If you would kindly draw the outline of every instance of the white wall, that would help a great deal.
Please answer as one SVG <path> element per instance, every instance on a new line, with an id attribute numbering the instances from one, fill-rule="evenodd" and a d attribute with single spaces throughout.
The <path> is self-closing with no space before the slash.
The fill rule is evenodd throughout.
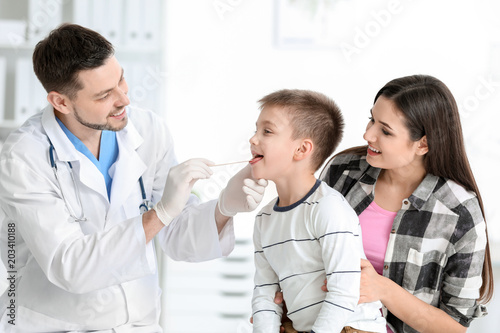
<path id="1" fill-rule="evenodd" d="M 324 46 L 308 48 L 302 47 L 278 47 L 275 39 L 276 1 L 264 0 L 224 0 L 218 1 L 193 0 L 189 1 L 170 1 L 167 6 L 166 29 L 167 57 L 166 118 L 171 127 L 180 161 L 194 157 L 205 157 L 219 163 L 244 159 L 250 157 L 248 141 L 254 130 L 258 112 L 255 101 L 274 90 L 285 88 L 300 88 L 320 91 L 334 98 L 343 110 L 347 125 L 343 142 L 339 149 L 364 143 L 362 137 L 375 93 L 389 80 L 401 76 L 420 73 L 433 75 L 446 83 L 454 94 L 460 107 L 468 154 L 483 196 L 495 260 L 499 263 L 500 215 L 494 192 L 500 183 L 490 176 L 496 171 L 500 156 L 500 132 L 496 128 L 499 122 L 500 88 L 499 53 L 500 27 L 494 15 L 499 12 L 497 1 L 435 1 L 343 0 L 335 1 L 340 8 L 347 8 L 351 19 L 339 34 L 340 42 L 357 48 L 358 52 L 349 57 L 341 49 Z M 215 197 L 214 185 L 221 188 L 225 179 L 238 168 L 233 168 L 211 183 L 199 183 L 197 189 L 207 198 Z M 479 328 L 474 331 L 488 331 L 500 325 L 498 317 L 493 314 L 473 324 Z M 238 221 L 240 237 L 246 237 L 251 231 L 252 218 Z M 490 313 L 498 313 L 499 306 L 497 301 L 490 306 Z M 300 33 L 304 30 L 300 26 L 295 30 Z"/>
<path id="2" fill-rule="evenodd" d="M 248 140 L 254 130 L 257 116 L 256 101 L 267 93 L 284 88 L 299 88 L 317 90 L 334 98 L 343 110 L 347 125 L 344 139 L 339 149 L 364 143 L 362 137 L 375 93 L 388 81 L 399 76 L 421 73 L 433 75 L 446 83 L 454 94 L 461 109 L 464 133 L 469 156 L 484 198 L 492 240 L 500 241 L 499 214 L 490 177 L 496 168 L 492 161 L 500 162 L 500 151 L 489 147 L 500 144 L 500 134 L 494 128 L 500 119 L 500 115 L 497 111 L 500 99 L 500 26 L 492 15 L 494 0 L 464 1 L 357 0 L 338 0 L 342 3 L 356 2 L 356 20 L 343 35 L 341 42 L 354 46 L 361 45 L 359 31 L 374 31 L 365 46 L 358 48 L 359 53 L 347 58 L 340 48 L 277 48 L 273 40 L 275 16 L 274 1 L 264 0 L 228 0 L 214 1 L 193 0 L 189 1 L 170 1 L 167 6 L 166 29 L 167 56 L 166 115 L 176 141 L 177 153 L 180 160 L 202 155 L 217 162 L 236 160 L 249 156 Z M 399 8 L 376 33 L 377 17 L 391 8 Z M 226 4 L 231 10 L 217 12 L 215 4 Z M 496 57 L 492 59 L 492 45 L 496 45 Z M 497 68 L 496 76 L 492 76 L 491 68 Z"/>

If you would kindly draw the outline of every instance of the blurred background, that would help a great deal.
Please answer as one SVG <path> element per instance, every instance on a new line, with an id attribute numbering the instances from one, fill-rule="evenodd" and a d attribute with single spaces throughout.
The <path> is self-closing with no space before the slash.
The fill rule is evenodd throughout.
<path id="1" fill-rule="evenodd" d="M 500 276 L 500 213 L 496 191 L 500 184 L 495 175 L 500 161 L 500 59 L 500 0 L 229 0 L 0 0 L 0 142 L 29 116 L 44 107 L 46 102 L 43 91 L 32 72 L 31 57 L 34 45 L 53 28 L 64 22 L 76 22 L 98 31 L 115 44 L 117 57 L 124 68 L 132 103 L 155 111 L 167 121 L 172 132 L 179 161 L 195 157 L 204 157 L 219 163 L 250 159 L 249 143 L 258 115 L 257 100 L 276 89 L 290 88 L 317 90 L 333 98 L 342 108 L 346 123 L 345 136 L 338 150 L 365 143 L 362 138 L 375 93 L 389 80 L 410 74 L 428 74 L 438 78 L 448 85 L 459 105 L 467 153 L 483 197 L 496 276 Z M 254 212 L 235 217 L 236 249 L 228 258 L 197 264 L 175 262 L 160 255 L 163 292 L 162 324 L 166 332 L 252 332 L 249 323 L 253 282 L 253 247 L 251 242 Z M 198 182 L 195 191 L 204 200 L 215 199 L 230 177 L 241 168 L 241 164 L 218 168 L 210 180 Z M 496 295 L 489 305 L 489 316 L 474 321 L 468 332 L 494 332 L 500 325 L 500 302 Z M 266 193 L 265 204 L 276 195 L 272 185 Z M 6 282 L 3 270 L 0 285 Z"/>

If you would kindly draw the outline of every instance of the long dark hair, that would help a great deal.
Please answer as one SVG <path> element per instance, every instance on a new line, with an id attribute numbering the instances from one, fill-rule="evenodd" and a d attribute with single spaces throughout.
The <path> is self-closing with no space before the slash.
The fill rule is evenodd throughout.
<path id="1" fill-rule="evenodd" d="M 483 217 L 485 217 L 482 199 L 466 154 L 459 113 L 456 101 L 447 86 L 439 80 L 431 76 L 425 75 L 414 75 L 395 79 L 387 83 L 377 94 L 374 103 L 381 96 L 391 100 L 403 115 L 412 140 L 417 141 L 425 135 L 427 140 L 428 152 L 424 157 L 424 165 L 427 173 L 449 179 L 463 186 L 466 190 L 474 192 L 477 196 Z M 493 291 L 493 276 L 488 239 L 485 250 L 485 257 L 482 274 L 483 283 L 480 289 L 480 301 L 485 303 L 492 299 Z M 350 148 L 336 155 L 349 153 L 366 156 L 367 146 Z"/>

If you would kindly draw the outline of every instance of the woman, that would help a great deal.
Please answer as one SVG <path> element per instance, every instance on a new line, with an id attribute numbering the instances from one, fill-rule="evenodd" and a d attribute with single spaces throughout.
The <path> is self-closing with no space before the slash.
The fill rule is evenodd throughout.
<path id="1" fill-rule="evenodd" d="M 466 156 L 457 105 L 449 89 L 440 81 L 430 76 L 416 75 L 391 80 L 377 93 L 364 137 L 369 145 L 349 149 L 338 154 L 325 166 L 320 178 L 343 194 L 359 216 L 367 260 L 362 260 L 360 303 L 380 300 L 383 304 L 389 332 L 465 332 L 471 321 L 486 314 L 484 304 L 491 299 L 493 291 L 493 277 L 482 200 Z M 282 296 L 278 292 L 275 302 L 282 302 Z M 287 327 L 286 332 L 295 332 Z"/>
<path id="2" fill-rule="evenodd" d="M 482 201 L 466 155 L 457 105 L 450 91 L 441 81 L 429 76 L 415 75 L 392 80 L 377 93 L 364 137 L 369 145 L 349 149 L 336 155 L 324 168 L 321 178 L 344 195 L 359 216 L 363 234 L 363 243 L 368 261 L 362 260 L 361 303 L 380 300 L 386 309 L 388 325 L 393 332 L 465 332 L 472 319 L 485 315 L 485 307 L 479 304 L 490 300 L 493 292 L 493 277 Z"/>

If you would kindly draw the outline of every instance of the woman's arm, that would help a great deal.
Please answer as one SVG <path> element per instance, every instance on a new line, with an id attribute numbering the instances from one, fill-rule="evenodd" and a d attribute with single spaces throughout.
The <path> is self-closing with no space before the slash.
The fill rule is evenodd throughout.
<path id="1" fill-rule="evenodd" d="M 460 324 L 440 309 L 426 303 L 414 296 L 391 280 L 378 274 L 368 260 L 361 260 L 361 286 L 359 303 L 365 303 L 380 300 L 392 314 L 416 330 L 423 333 L 441 332 L 458 333 L 466 332 L 466 328 Z"/>

